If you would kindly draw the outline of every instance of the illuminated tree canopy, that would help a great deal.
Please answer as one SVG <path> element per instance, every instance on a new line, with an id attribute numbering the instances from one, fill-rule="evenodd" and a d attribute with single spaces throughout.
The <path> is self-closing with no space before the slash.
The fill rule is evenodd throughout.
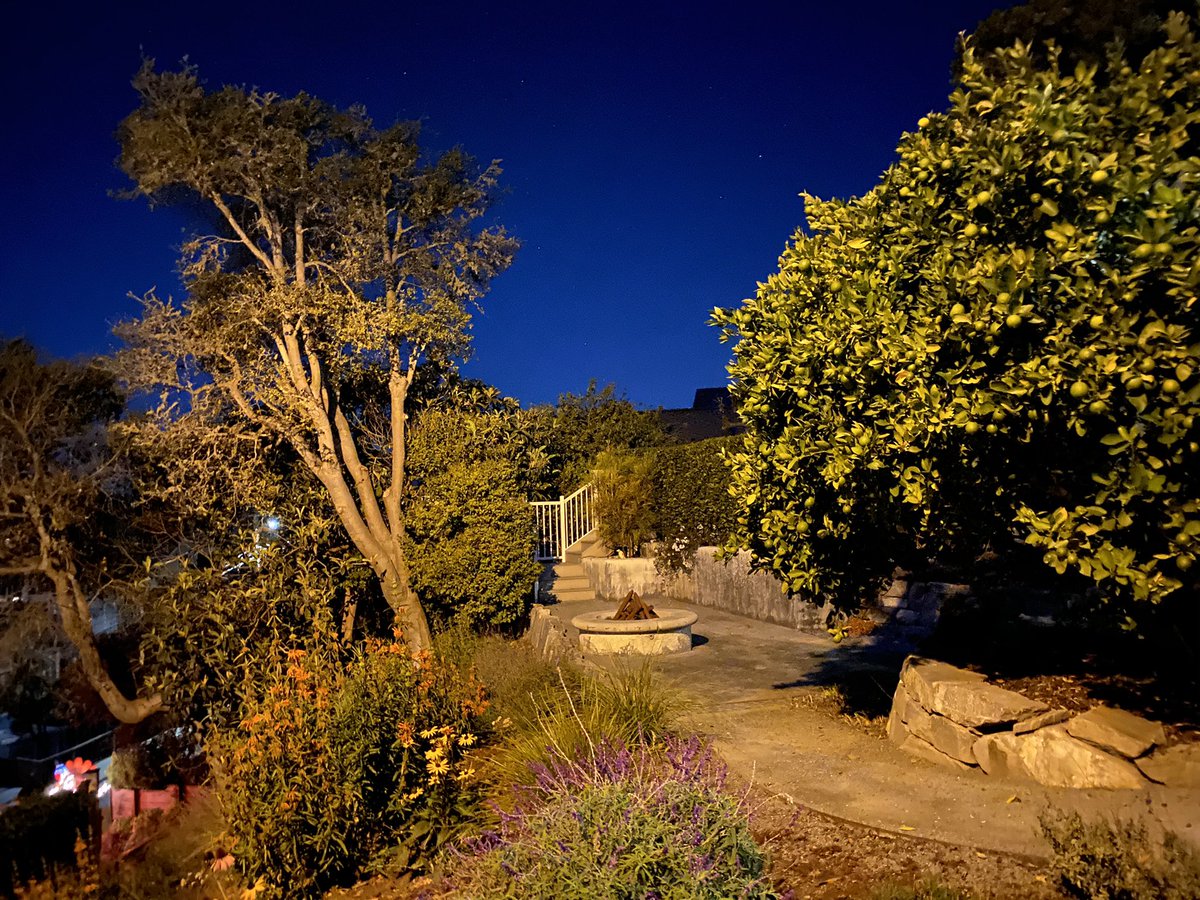
<path id="1" fill-rule="evenodd" d="M 422 647 L 430 641 L 426 617 L 411 589 L 403 538 L 408 394 L 420 365 L 452 361 L 467 354 L 472 311 L 494 276 L 510 265 L 517 244 L 502 228 L 482 226 L 501 172 L 495 162 L 480 169 L 459 150 L 425 161 L 412 123 L 377 129 L 361 109 L 340 110 L 304 94 L 288 98 L 232 86 L 208 92 L 191 68 L 161 74 L 148 62 L 134 81 L 142 103 L 120 126 L 121 166 L 136 185 L 132 193 L 160 203 L 200 203 L 217 227 L 185 244 L 182 268 L 189 295 L 179 304 L 150 294 L 140 317 L 119 329 L 130 348 L 122 365 L 137 388 L 164 392 L 163 414 L 177 422 L 190 416 L 233 415 L 288 443 L 327 493 L 350 539 L 370 565 L 409 640 Z"/>

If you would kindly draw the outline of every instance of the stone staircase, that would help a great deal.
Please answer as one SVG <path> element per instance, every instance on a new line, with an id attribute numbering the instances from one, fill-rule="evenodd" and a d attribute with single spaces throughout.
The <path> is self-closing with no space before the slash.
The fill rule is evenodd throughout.
<path id="1" fill-rule="evenodd" d="M 559 602 L 588 601 L 595 599 L 595 594 L 585 574 L 583 563 L 584 557 L 607 557 L 609 552 L 594 529 L 566 551 L 564 560 L 553 565 L 552 570 L 552 579 L 549 590 Z"/>

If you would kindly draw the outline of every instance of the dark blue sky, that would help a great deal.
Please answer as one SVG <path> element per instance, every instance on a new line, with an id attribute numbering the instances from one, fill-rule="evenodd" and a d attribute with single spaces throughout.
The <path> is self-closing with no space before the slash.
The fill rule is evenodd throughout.
<path id="1" fill-rule="evenodd" d="M 340 105 L 362 103 L 379 124 L 419 117 L 430 148 L 460 145 L 480 159 L 502 158 L 508 192 L 494 215 L 524 242 L 515 266 L 497 280 L 475 325 L 475 357 L 465 370 L 529 404 L 583 389 L 590 378 L 614 382 L 640 405 L 688 406 L 695 387 L 724 383 L 729 350 L 705 322 L 713 306 L 739 304 L 773 269 L 786 240 L 803 219 L 799 191 L 845 197 L 869 189 L 891 160 L 899 136 L 925 112 L 945 106 L 955 39 L 1006 0 L 937 0 L 920 4 L 767 2 L 629 4 L 460 2 L 456 3 L 188 4 L 161 1 L 87 5 L 29 1 L 7 12 L 1 59 L 7 126 L 0 153 L 0 334 L 25 336 L 50 355 L 73 356 L 111 348 L 110 325 L 137 309 L 126 296 L 156 287 L 178 295 L 173 265 L 187 224 L 178 214 L 108 197 L 126 184 L 116 166 L 115 126 L 137 101 L 129 83 L 143 52 L 170 69 L 186 54 L 211 86 L 242 82 L 287 95 L 303 90 Z"/>

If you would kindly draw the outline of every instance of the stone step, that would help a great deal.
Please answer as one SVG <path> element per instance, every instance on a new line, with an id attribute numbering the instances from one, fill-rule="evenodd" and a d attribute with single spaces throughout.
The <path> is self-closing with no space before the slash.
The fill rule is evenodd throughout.
<path id="1" fill-rule="evenodd" d="M 560 602 L 565 603 L 583 601 L 593 601 L 597 598 L 591 587 L 563 589 L 556 587 L 552 589 L 553 596 Z"/>

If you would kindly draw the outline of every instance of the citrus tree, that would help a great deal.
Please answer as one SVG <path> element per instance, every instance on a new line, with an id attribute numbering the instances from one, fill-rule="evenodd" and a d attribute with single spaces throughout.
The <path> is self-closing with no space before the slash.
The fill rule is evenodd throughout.
<path id="1" fill-rule="evenodd" d="M 1200 201 L 1200 49 L 1185 17 L 1169 18 L 1158 46 L 1132 68 L 1114 48 L 1105 64 L 1059 69 L 1053 48 L 1042 65 L 1021 44 L 980 61 L 968 47 L 948 110 L 923 118 L 900 142 L 897 159 L 870 193 L 846 202 L 806 198 L 809 232 L 796 231 L 775 272 L 743 306 L 713 313 L 724 339 L 736 342 L 732 391 L 748 433 L 730 459 L 740 516 L 730 549 L 744 548 L 800 596 L 851 602 L 902 553 L 974 553 L 1015 536 L 1039 549 L 1052 567 L 1092 578 L 1110 598 L 1144 601 L 1194 594 L 1193 565 L 1200 535 L 1200 345 L 1197 341 Z"/>

